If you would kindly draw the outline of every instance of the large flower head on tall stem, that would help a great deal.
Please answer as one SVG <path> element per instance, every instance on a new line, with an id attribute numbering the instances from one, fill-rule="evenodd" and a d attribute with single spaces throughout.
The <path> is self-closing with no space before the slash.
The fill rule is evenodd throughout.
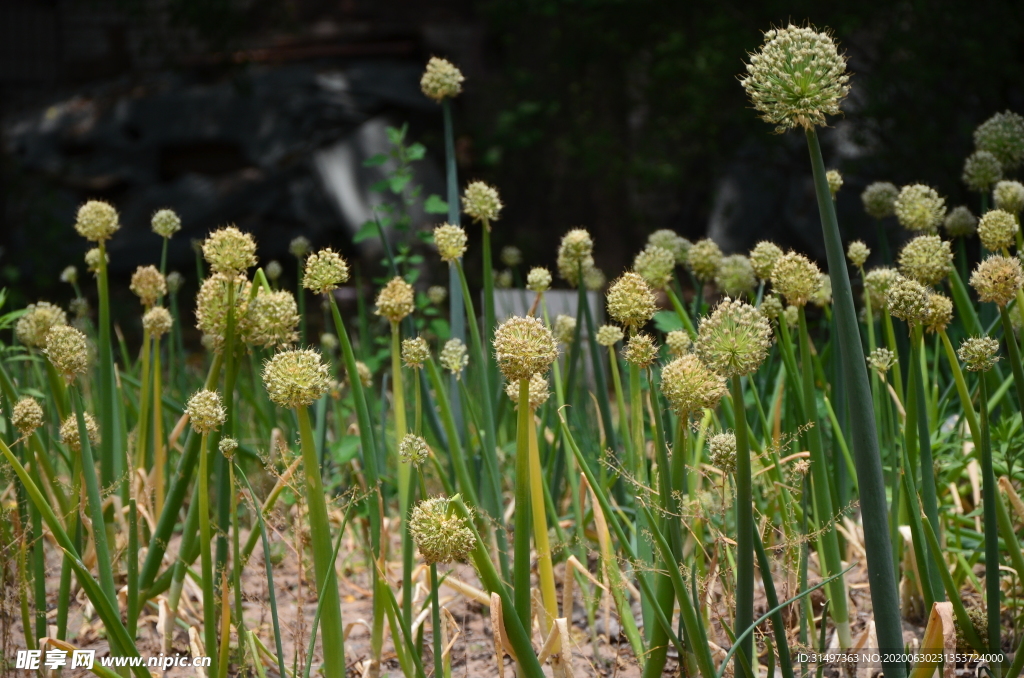
<path id="1" fill-rule="evenodd" d="M 513 316 L 498 326 L 494 334 L 493 344 L 499 369 L 508 381 L 517 382 L 522 379 L 530 379 L 533 375 L 545 373 L 558 356 L 557 343 L 551 330 L 538 319 L 531 316 Z"/>
<path id="2" fill-rule="evenodd" d="M 633 269 L 654 289 L 663 289 L 671 282 L 676 262 L 676 257 L 671 251 L 662 247 L 650 244 L 636 256 L 633 263 Z"/>
<path id="3" fill-rule="evenodd" d="M 15 326 L 15 333 L 19 341 L 28 347 L 39 348 L 45 346 L 47 334 L 53 326 L 68 324 L 65 311 L 58 306 L 45 301 L 41 301 L 34 304 L 29 304 Z"/>
<path id="4" fill-rule="evenodd" d="M 435 228 L 433 233 L 435 245 L 443 262 L 457 262 L 467 250 L 468 236 L 463 228 L 446 223 Z"/>
<path id="5" fill-rule="evenodd" d="M 706 408 L 713 408 L 725 394 L 727 390 L 723 377 L 709 369 L 696 355 L 691 353 L 682 355 L 668 363 L 662 370 L 660 383 L 662 391 L 674 412 L 681 417 L 688 417 Z"/>
<path id="6" fill-rule="evenodd" d="M 216 273 L 204 280 L 196 298 L 196 327 L 201 330 L 214 351 L 219 352 L 223 349 L 226 340 L 229 310 L 229 296 L 233 295 L 233 312 L 236 325 L 241 321 L 248 309 L 248 300 L 251 284 L 243 275 L 237 274 L 229 275 L 221 273 Z"/>
<path id="7" fill-rule="evenodd" d="M 305 288 L 319 294 L 327 294 L 349 279 L 349 268 L 347 263 L 341 255 L 329 248 L 325 248 L 316 253 L 310 255 L 306 258 L 302 283 Z"/>
<path id="8" fill-rule="evenodd" d="M 776 262 L 783 254 L 783 250 L 773 242 L 767 240 L 758 242 L 750 252 L 749 256 L 749 260 L 754 272 L 758 279 L 764 281 L 770 279 L 772 271 Z"/>
<path id="9" fill-rule="evenodd" d="M 637 273 L 629 271 L 625 273 L 612 284 L 607 294 L 607 308 L 609 316 L 631 330 L 639 329 L 653 317 L 657 309 L 655 297 L 651 288 L 644 278 Z"/>
<path id="10" fill-rule="evenodd" d="M 829 33 L 816 31 L 812 26 L 803 27 L 791 25 L 784 28 L 772 29 L 764 33 L 764 43 L 757 53 L 750 54 L 750 60 L 746 67 L 747 74 L 740 79 L 752 102 L 765 121 L 775 125 L 778 133 L 797 127 L 825 126 L 827 116 L 840 114 L 840 103 L 849 91 L 845 57 L 839 53 L 837 44 Z"/>
<path id="11" fill-rule="evenodd" d="M 218 392 L 205 389 L 201 389 L 193 394 L 186 403 L 185 411 L 189 418 L 193 430 L 200 434 L 208 434 L 220 428 L 226 420 L 226 411 L 223 406 L 221 397 Z"/>
<path id="12" fill-rule="evenodd" d="M 139 266 L 133 274 L 131 279 L 129 288 L 140 300 L 146 308 L 153 306 L 159 298 L 167 294 L 167 287 L 165 278 L 155 266 L 149 265 L 147 266 Z"/>
<path id="13" fill-rule="evenodd" d="M 999 347 L 999 341 L 989 337 L 973 337 L 964 340 L 958 351 L 958 356 L 965 364 L 966 369 L 970 371 L 982 372 L 990 370 L 999 359 L 998 353 Z"/>
<path id="14" fill-rule="evenodd" d="M 583 282 L 580 277 L 581 270 L 584 273 L 595 265 L 593 257 L 594 241 L 587 230 L 580 228 L 569 230 L 563 237 L 558 250 L 557 265 L 560 277 L 571 285 L 577 287 Z"/>
<path id="15" fill-rule="evenodd" d="M 23 437 L 30 435 L 37 429 L 43 425 L 45 421 L 43 408 L 34 397 L 23 397 L 13 407 L 11 413 L 11 423 L 16 427 Z"/>
<path id="16" fill-rule="evenodd" d="M 222 273 L 228 275 L 235 275 L 243 273 L 249 268 L 255 266 L 257 262 L 255 241 L 251 235 L 243 232 L 234 226 L 229 226 L 217 230 L 210 234 L 202 244 L 202 250 L 205 259 L 215 273 Z"/>
<path id="17" fill-rule="evenodd" d="M 693 246 L 689 240 L 670 229 L 660 229 L 651 233 L 648 237 L 648 245 L 659 246 L 672 252 L 676 260 L 676 265 L 683 265 L 687 263 L 689 249 Z"/>
<path id="18" fill-rule="evenodd" d="M 472 530 L 454 508 L 452 499 L 444 497 L 437 497 L 421 501 L 411 512 L 408 528 L 413 540 L 427 564 L 445 563 L 464 560 L 476 545 L 476 537 Z"/>
<path id="19" fill-rule="evenodd" d="M 918 281 L 898 273 L 886 293 L 886 305 L 891 315 L 904 321 L 911 325 L 919 324 L 924 320 L 928 312 L 928 289 Z"/>
<path id="20" fill-rule="evenodd" d="M 467 185 L 462 198 L 464 212 L 476 222 L 486 224 L 489 228 L 492 222 L 497 220 L 503 206 L 500 199 L 497 189 L 481 181 L 474 181 Z"/>
<path id="21" fill-rule="evenodd" d="M 151 220 L 151 227 L 154 233 L 166 239 L 170 238 L 181 229 L 182 224 L 179 216 L 172 209 L 160 209 L 153 214 Z"/>
<path id="22" fill-rule="evenodd" d="M 988 192 L 992 186 L 1003 178 L 1003 168 L 997 157 L 989 151 L 980 150 L 974 152 L 965 160 L 962 179 L 971 191 L 983 193 Z"/>
<path id="23" fill-rule="evenodd" d="M 899 256 L 899 267 L 901 274 L 914 279 L 926 286 L 936 285 L 948 276 L 953 264 L 953 255 L 949 241 L 942 240 L 939 235 L 921 235 L 909 241 L 902 249 Z"/>
<path id="24" fill-rule="evenodd" d="M 1018 291 L 1024 287 L 1024 271 L 1018 258 L 999 255 L 991 255 L 978 264 L 970 279 L 970 284 L 976 291 L 980 300 L 984 302 L 994 302 L 1000 307 L 1005 307 L 1015 298 Z"/>
<path id="25" fill-rule="evenodd" d="M 714 279 L 716 284 L 722 292 L 731 297 L 737 297 L 747 294 L 751 294 L 757 286 L 757 279 L 750 260 L 742 254 L 732 254 L 722 258 Z"/>
<path id="26" fill-rule="evenodd" d="M 71 413 L 63 422 L 60 427 L 59 432 L 60 439 L 68 448 L 72 452 L 79 453 L 82 449 L 79 429 L 76 415 Z M 100 433 L 99 428 L 93 416 L 86 411 L 83 416 L 87 437 L 91 446 L 95 446 L 99 444 L 100 440 Z"/>
<path id="27" fill-rule="evenodd" d="M 773 268 L 771 278 L 773 289 L 785 298 L 787 303 L 797 306 L 805 306 L 821 285 L 821 272 L 816 264 L 803 255 L 795 252 L 790 252 L 778 258 Z"/>
<path id="28" fill-rule="evenodd" d="M 921 184 L 906 185 L 901 189 L 894 203 L 894 210 L 900 224 L 907 230 L 930 233 L 935 231 L 942 222 L 946 213 L 945 200 L 931 187 Z"/>
<path id="29" fill-rule="evenodd" d="M 317 401 L 330 387 L 330 369 L 323 361 L 319 352 L 311 349 L 297 349 L 279 352 L 264 364 L 262 377 L 270 399 L 279 406 L 291 409 L 307 407 Z"/>
<path id="30" fill-rule="evenodd" d="M 446 59 L 435 57 L 431 57 L 421 78 L 420 84 L 422 92 L 428 97 L 438 103 L 447 98 L 453 98 L 461 93 L 465 78 L 459 69 Z"/>
<path id="31" fill-rule="evenodd" d="M 89 200 L 79 208 L 76 219 L 75 228 L 80 235 L 90 241 L 98 243 L 110 239 L 120 226 L 118 213 L 112 205 L 103 201 L 95 200 Z"/>
<path id="32" fill-rule="evenodd" d="M 895 202 L 899 194 L 899 190 L 892 182 L 874 182 L 866 187 L 861 196 L 862 203 L 867 214 L 876 219 L 882 219 L 895 214 Z"/>
<path id="33" fill-rule="evenodd" d="M 239 336 L 244 343 L 264 347 L 283 347 L 296 343 L 298 339 L 297 327 L 301 321 L 296 300 L 293 294 L 287 290 L 266 292 L 264 288 L 260 287 L 248 306 L 248 311 L 239 323 Z"/>
<path id="34" fill-rule="evenodd" d="M 89 362 L 89 350 L 86 336 L 76 328 L 66 325 L 55 325 L 47 332 L 44 352 L 54 367 L 69 384 L 78 376 L 86 372 Z"/>
<path id="35" fill-rule="evenodd" d="M 1004 112 L 997 113 L 976 128 L 973 136 L 976 148 L 981 151 L 986 151 L 992 153 L 1005 169 L 1016 169 L 1024 160 L 1024 117 L 1008 110 Z"/>
<path id="36" fill-rule="evenodd" d="M 997 209 L 1003 210 L 1015 215 L 1019 215 L 1024 208 L 1024 184 L 1018 181 L 1008 180 L 998 181 L 993 190 L 993 201 Z"/>
<path id="37" fill-rule="evenodd" d="M 414 311 L 414 291 L 411 285 L 397 275 L 383 287 L 376 298 L 376 314 L 386 318 L 392 323 L 398 323 Z"/>
<path id="38" fill-rule="evenodd" d="M 768 319 L 756 308 L 744 302 L 726 298 L 701 322 L 695 346 L 695 353 L 708 367 L 724 377 L 743 376 L 755 372 L 766 357 L 771 341 L 771 329 Z"/>
<path id="39" fill-rule="evenodd" d="M 943 226 L 947 236 L 951 238 L 972 236 L 977 230 L 978 219 L 973 215 L 968 207 L 964 206 L 959 206 L 949 211 L 944 219 Z"/>
<path id="40" fill-rule="evenodd" d="M 693 244 L 689 251 L 687 263 L 696 278 L 702 282 L 712 281 L 717 273 L 723 257 L 722 251 L 714 240 L 707 237 Z"/>
<path id="41" fill-rule="evenodd" d="M 993 209 L 983 215 L 978 223 L 977 230 L 978 235 L 984 247 L 991 252 L 998 252 L 1011 247 L 1015 244 L 1015 238 L 1019 228 L 1016 218 L 1013 214 L 1001 209 Z"/>

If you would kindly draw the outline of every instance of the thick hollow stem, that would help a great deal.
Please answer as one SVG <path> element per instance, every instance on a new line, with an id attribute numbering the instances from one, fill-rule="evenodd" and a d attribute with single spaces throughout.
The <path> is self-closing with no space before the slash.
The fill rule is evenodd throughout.
<path id="1" fill-rule="evenodd" d="M 735 634 L 738 635 L 754 622 L 754 580 L 753 503 L 750 452 L 741 379 L 737 374 L 730 380 L 735 418 L 736 456 L 736 474 L 735 478 L 736 494 L 736 591 Z M 748 638 L 742 645 L 736 657 L 744 656 L 748 662 L 754 656 L 752 638 Z M 737 674 L 740 669 L 737 665 Z"/>

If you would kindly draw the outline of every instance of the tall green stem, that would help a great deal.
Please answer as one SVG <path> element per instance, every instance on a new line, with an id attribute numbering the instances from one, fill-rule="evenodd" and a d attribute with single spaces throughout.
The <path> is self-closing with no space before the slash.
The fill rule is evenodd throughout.
<path id="1" fill-rule="evenodd" d="M 985 553 L 987 632 L 988 652 L 1000 652 L 1000 623 L 999 532 L 997 516 L 997 502 L 1000 501 L 994 471 L 988 421 L 987 389 L 985 378 L 979 379 L 981 439 L 979 452 L 982 475 L 982 489 Z"/>
<path id="2" fill-rule="evenodd" d="M 737 636 L 747 629 L 754 621 L 754 578 L 753 509 L 752 482 L 749 439 L 746 424 L 744 399 L 740 375 L 733 375 L 731 382 L 732 403 L 735 416 L 736 466 L 735 484 L 736 488 L 736 578 L 735 591 L 736 607 L 734 628 Z M 749 638 L 743 642 L 737 655 L 738 659 L 743 657 L 748 666 L 753 656 L 753 639 Z M 739 665 L 735 668 L 737 675 L 742 670 Z"/>
<path id="3" fill-rule="evenodd" d="M 531 495 L 529 449 L 529 379 L 521 379 L 519 383 L 519 409 L 517 421 L 517 441 L 515 467 L 515 520 L 514 543 L 513 586 L 515 609 L 524 628 L 530 629 L 532 595 L 531 589 L 530 513 L 531 505 Z"/>
<path id="4" fill-rule="evenodd" d="M 204 645 L 211 662 L 210 675 L 216 675 L 219 656 L 217 652 L 216 600 L 212 549 L 211 518 L 209 504 L 209 465 L 208 434 L 202 433 L 200 441 L 198 479 L 198 518 L 200 534 L 200 550 L 203 596 Z"/>

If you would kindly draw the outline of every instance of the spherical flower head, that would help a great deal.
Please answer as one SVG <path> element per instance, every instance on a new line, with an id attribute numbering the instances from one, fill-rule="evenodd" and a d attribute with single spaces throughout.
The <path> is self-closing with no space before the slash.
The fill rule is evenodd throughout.
<path id="1" fill-rule="evenodd" d="M 970 371 L 983 372 L 991 369 L 999 359 L 999 341 L 989 337 L 973 337 L 964 340 L 958 351 L 958 356 L 965 365 L 966 369 Z"/>
<path id="2" fill-rule="evenodd" d="M 445 223 L 435 228 L 433 233 L 434 237 L 434 242 L 443 262 L 457 262 L 463 255 L 467 248 L 468 238 L 465 230 L 460 227 Z"/>
<path id="3" fill-rule="evenodd" d="M 831 303 L 832 299 L 832 285 L 830 276 L 825 273 L 820 273 L 820 284 L 810 298 L 810 302 L 821 309 Z"/>
<path id="4" fill-rule="evenodd" d="M 83 237 L 90 241 L 98 243 L 110 239 L 116 231 L 120 228 L 119 217 L 115 208 L 107 202 L 96 200 L 90 200 L 83 204 L 78 211 L 75 226 L 76 231 Z"/>
<path id="5" fill-rule="evenodd" d="M 493 345 L 498 366 L 508 382 L 513 382 L 546 372 L 559 354 L 554 334 L 538 319 L 531 316 L 514 316 L 499 325 L 494 334 Z"/>
<path id="6" fill-rule="evenodd" d="M 594 265 L 584 270 L 583 279 L 584 286 L 587 290 L 596 292 L 602 290 L 605 286 L 607 282 L 607 278 L 602 270 Z"/>
<path id="7" fill-rule="evenodd" d="M 715 277 L 715 283 L 727 296 L 737 297 L 752 293 L 757 285 L 757 279 L 750 260 L 742 254 L 734 254 L 723 257 Z"/>
<path id="8" fill-rule="evenodd" d="M 398 449 L 399 458 L 402 463 L 410 464 L 418 468 L 429 458 L 429 447 L 425 439 L 420 436 L 413 434 L 407 434 L 400 440 Z"/>
<path id="9" fill-rule="evenodd" d="M 439 364 L 457 378 L 455 379 L 460 379 L 462 371 L 467 367 L 469 359 L 467 348 L 463 341 L 457 338 L 452 338 L 447 341 L 439 354 Z"/>
<path id="10" fill-rule="evenodd" d="M 667 333 L 665 342 L 669 349 L 671 355 L 678 357 L 687 353 L 692 345 L 692 340 L 689 334 L 684 330 L 674 330 Z"/>
<path id="11" fill-rule="evenodd" d="M 944 279 L 952 268 L 953 258 L 950 242 L 942 240 L 939 235 L 924 235 L 911 239 L 902 249 L 899 256 L 899 269 L 902 274 L 917 281 L 926 286 L 936 285 Z"/>
<path id="12" fill-rule="evenodd" d="M 843 183 L 843 179 L 841 173 L 836 169 L 826 171 L 826 179 L 829 189 L 831 195 L 834 200 Z"/>
<path id="13" fill-rule="evenodd" d="M 996 114 L 980 125 L 974 132 L 974 142 L 977 149 L 992 153 L 1006 169 L 1016 169 L 1024 160 L 1024 118 L 1014 112 L 1008 111 Z"/>
<path id="14" fill-rule="evenodd" d="M 476 545 L 476 537 L 473 531 L 456 512 L 453 500 L 443 497 L 436 497 L 422 501 L 414 507 L 409 518 L 408 529 L 417 548 L 427 564 L 447 563 L 465 560 Z"/>
<path id="15" fill-rule="evenodd" d="M 397 275 L 382 288 L 377 297 L 375 314 L 386 318 L 393 323 L 398 323 L 414 311 L 414 291 L 411 285 Z"/>
<path id="16" fill-rule="evenodd" d="M 283 272 L 283 268 L 279 261 L 275 260 L 270 260 L 264 268 L 264 272 L 269 281 L 276 282 L 281 276 Z"/>
<path id="17" fill-rule="evenodd" d="M 771 327 L 766 317 L 756 308 L 744 302 L 725 298 L 710 315 L 701 321 L 694 351 L 708 367 L 725 377 L 748 375 L 756 371 L 767 355 L 771 340 Z"/>
<path id="18" fill-rule="evenodd" d="M 679 416 L 685 418 L 706 408 L 714 408 L 727 391 L 723 377 L 712 371 L 694 354 L 686 354 L 678 357 L 667 364 L 662 370 L 660 385 L 662 391 L 674 412 Z"/>
<path id="19" fill-rule="evenodd" d="M 771 320 L 776 319 L 784 313 L 784 306 L 779 296 L 774 295 L 766 295 L 762 300 L 759 309 L 765 317 Z"/>
<path id="20" fill-rule="evenodd" d="M 907 230 L 930 232 L 935 231 L 943 220 L 946 212 L 945 201 L 935 190 L 922 184 L 906 185 L 901 189 L 894 204 L 895 213 L 900 224 Z"/>
<path id="21" fill-rule="evenodd" d="M 607 309 L 610 317 L 630 329 L 637 329 L 647 323 L 654 315 L 657 310 L 656 300 L 652 289 L 640 274 L 633 272 L 626 272 L 612 284 L 607 293 Z"/>
<path id="22" fill-rule="evenodd" d="M 511 270 L 506 269 L 499 272 L 497 271 L 494 272 L 494 283 L 496 288 L 501 289 L 510 289 L 514 283 L 513 275 Z"/>
<path id="23" fill-rule="evenodd" d="M 573 340 L 577 325 L 577 321 L 575 317 L 563 314 L 559 314 L 556 318 L 553 328 L 553 333 L 557 342 L 563 344 L 570 344 Z"/>
<path id="24" fill-rule="evenodd" d="M 435 306 L 443 304 L 447 297 L 448 293 L 447 288 L 441 285 L 431 285 L 427 291 L 427 297 L 431 304 L 435 305 Z"/>
<path id="25" fill-rule="evenodd" d="M 462 198 L 463 211 L 475 221 L 489 224 L 497 220 L 503 206 L 498 193 L 495 188 L 481 181 L 474 181 L 467 185 Z"/>
<path id="26" fill-rule="evenodd" d="M 670 250 L 654 245 L 649 245 L 636 256 L 633 263 L 633 269 L 654 289 L 664 289 L 672 279 L 673 273 L 676 263 L 676 258 Z"/>
<path id="27" fill-rule="evenodd" d="M 783 255 L 783 250 L 773 242 L 769 241 L 760 241 L 751 251 L 749 257 L 750 262 L 755 274 L 759 280 L 769 280 L 776 261 Z"/>
<path id="28" fill-rule="evenodd" d="M 772 271 L 771 280 L 774 290 L 785 298 L 788 303 L 797 306 L 805 306 L 821 285 L 821 272 L 816 264 L 803 255 L 795 252 L 789 252 L 778 259 Z"/>
<path id="29" fill-rule="evenodd" d="M 734 433 L 721 433 L 711 436 L 708 441 L 709 459 L 710 464 L 727 475 L 735 474 L 736 468 L 737 443 Z"/>
<path id="30" fill-rule="evenodd" d="M 60 277 L 61 282 L 73 285 L 78 281 L 78 269 L 73 265 L 69 265 L 62 270 Z"/>
<path id="31" fill-rule="evenodd" d="M 239 446 L 237 439 L 229 437 L 223 437 L 218 444 L 218 449 L 225 458 L 229 460 L 233 458 L 235 452 Z"/>
<path id="32" fill-rule="evenodd" d="M 431 57 L 420 80 L 421 91 L 428 97 L 439 103 L 446 98 L 453 98 L 461 93 L 464 77 L 459 69 L 447 60 L 437 57 Z"/>
<path id="33" fill-rule="evenodd" d="M 139 266 L 133 274 L 130 283 L 130 289 L 140 300 L 144 306 L 148 308 L 156 303 L 157 299 L 167 294 L 167 287 L 165 278 L 155 266 L 148 266 Z"/>
<path id="34" fill-rule="evenodd" d="M 967 237 L 972 235 L 977 231 L 978 220 L 966 206 L 958 206 L 950 211 L 946 216 L 943 223 L 947 236 L 951 238 L 962 237 Z"/>
<path id="35" fill-rule="evenodd" d="M 705 238 L 693 244 L 688 253 L 687 263 L 697 279 L 702 282 L 713 281 L 723 257 L 721 250 L 717 244 L 711 238 Z"/>
<path id="36" fill-rule="evenodd" d="M 852 265 L 858 268 L 862 268 L 869 256 L 871 251 L 862 240 L 857 240 L 850 243 L 847 250 L 847 257 Z"/>
<path id="37" fill-rule="evenodd" d="M 182 225 L 180 217 L 171 209 L 160 209 L 154 213 L 151 219 L 151 223 L 152 231 L 163 238 L 169 239 L 176 233 L 181 230 Z"/>
<path id="38" fill-rule="evenodd" d="M 876 219 L 881 219 L 895 214 L 895 202 L 899 195 L 899 189 L 893 184 L 889 182 L 874 182 L 866 187 L 861 196 L 862 203 L 867 214 Z"/>
<path id="39" fill-rule="evenodd" d="M 44 412 L 40 404 L 33 397 L 23 397 L 12 407 L 11 418 L 12 423 L 23 436 L 28 436 L 44 424 Z"/>
<path id="40" fill-rule="evenodd" d="M 338 348 L 339 344 L 337 336 L 332 333 L 327 332 L 320 334 L 320 346 L 324 351 L 333 352 Z"/>
<path id="41" fill-rule="evenodd" d="M 401 347 L 401 357 L 403 362 L 407 367 L 419 370 L 430 357 L 429 347 L 425 339 L 421 337 L 416 337 L 403 340 Z"/>
<path id="42" fill-rule="evenodd" d="M 580 285 L 580 273 L 594 266 L 593 255 L 593 241 L 590 235 L 585 229 L 579 228 L 571 230 L 564 235 L 561 241 L 558 252 L 557 263 L 560 277 L 574 287 Z"/>
<path id="43" fill-rule="evenodd" d="M 305 260 L 303 279 L 303 287 L 319 294 L 325 294 L 335 289 L 349 279 L 349 268 L 347 263 L 341 255 L 329 248 L 325 248 L 316 253 L 309 255 Z"/>
<path id="44" fill-rule="evenodd" d="M 228 301 L 229 291 L 233 286 L 234 304 L 234 317 L 237 323 L 243 319 L 248 309 L 248 301 L 251 285 L 242 275 L 228 275 L 217 273 L 204 280 L 196 298 L 196 327 L 201 330 L 215 352 L 222 350 L 226 337 L 229 307 Z"/>
<path id="45" fill-rule="evenodd" d="M 45 347 L 44 351 L 54 368 L 70 383 L 79 375 L 86 372 L 89 362 L 89 352 L 86 336 L 76 328 L 66 325 L 54 325 L 46 335 Z"/>
<path id="46" fill-rule="evenodd" d="M 357 377 L 361 385 L 365 388 L 371 387 L 373 380 L 373 373 L 367 364 L 362 361 L 356 361 L 356 367 Z"/>
<path id="47" fill-rule="evenodd" d="M 238 322 L 239 335 L 243 343 L 254 346 L 271 347 L 286 347 L 299 341 L 297 329 L 300 321 L 296 299 L 290 291 L 282 290 L 267 292 L 264 287 L 259 287 L 256 296 L 249 302 L 247 312 Z"/>
<path id="48" fill-rule="evenodd" d="M 970 284 L 976 291 L 980 300 L 984 302 L 994 302 L 1000 307 L 1004 307 L 1013 299 L 1024 284 L 1024 271 L 1018 258 L 999 255 L 991 255 L 978 264 L 970 279 Z"/>
<path id="49" fill-rule="evenodd" d="M 265 362 L 262 375 L 264 384 L 272 401 L 279 406 L 291 409 L 307 407 L 317 401 L 327 390 L 330 384 L 330 370 L 317 351 L 310 349 L 297 349 L 279 352 Z"/>
<path id="50" fill-rule="evenodd" d="M 608 347 L 612 346 L 620 341 L 624 338 L 624 333 L 621 327 L 615 325 L 605 324 L 600 327 L 597 332 L 595 337 L 598 344 L 602 346 Z"/>
<path id="51" fill-rule="evenodd" d="M 622 357 L 627 362 L 642 369 L 646 368 L 653 364 L 657 358 L 658 354 L 658 348 L 651 336 L 645 333 L 641 332 L 629 337 L 622 351 Z"/>
<path id="52" fill-rule="evenodd" d="M 165 282 L 169 293 L 173 295 L 177 293 L 180 290 L 184 283 L 184 278 L 180 272 L 172 271 L 167 274 Z"/>
<path id="53" fill-rule="evenodd" d="M 87 251 L 84 256 L 84 260 L 87 270 L 92 273 L 98 274 L 101 268 L 101 264 L 105 264 L 109 262 L 109 256 L 102 252 L 97 246 Z"/>
<path id="54" fill-rule="evenodd" d="M 45 301 L 41 301 L 34 304 L 29 304 L 15 326 L 15 332 L 18 339 L 24 345 L 35 348 L 41 348 L 45 346 L 47 334 L 52 327 L 67 324 L 66 313 L 60 307 Z"/>
<path id="55" fill-rule="evenodd" d="M 978 223 L 977 230 L 979 238 L 986 249 L 992 252 L 999 252 L 1004 249 L 1008 249 L 1015 244 L 1015 237 L 1019 227 L 1015 216 L 1009 212 L 999 209 L 994 209 L 984 214 Z"/>
<path id="56" fill-rule="evenodd" d="M 764 33 L 764 43 L 759 52 L 750 55 L 750 60 L 746 67 L 747 75 L 740 80 L 755 108 L 766 122 L 774 124 L 778 133 L 798 126 L 806 128 L 826 125 L 826 115 L 840 114 L 840 103 L 849 91 L 845 57 L 839 53 L 837 44 L 828 32 L 819 32 L 809 26 L 803 27 L 790 24 L 787 28 L 773 29 Z"/>
<path id="57" fill-rule="evenodd" d="M 1017 181 L 1011 181 L 1005 180 L 997 183 L 993 191 L 993 201 L 996 208 L 1004 210 L 1012 214 L 1017 215 L 1024 209 L 1024 185 Z"/>
<path id="58" fill-rule="evenodd" d="M 878 312 L 885 307 L 888 290 L 899 274 L 896 269 L 889 267 L 878 267 L 867 272 L 864 277 L 864 286 L 865 296 L 869 299 L 874 312 Z"/>
<path id="59" fill-rule="evenodd" d="M 542 374 L 536 374 L 530 377 L 528 395 L 528 405 L 531 410 L 535 410 L 542 406 L 550 397 L 550 392 L 547 379 Z M 518 407 L 520 382 L 509 382 L 506 386 L 505 393 L 516 405 L 516 410 Z"/>
<path id="60" fill-rule="evenodd" d="M 687 261 L 688 253 L 692 243 L 687 239 L 681 236 L 671 229 L 660 229 L 651 233 L 648 237 L 648 244 L 666 249 L 673 253 L 677 265 L 684 265 Z"/>
<path id="61" fill-rule="evenodd" d="M 170 312 L 166 308 L 159 306 L 155 306 L 144 313 L 142 320 L 142 324 L 145 331 L 154 339 L 158 339 L 169 332 L 173 326 L 173 318 Z"/>
<path id="62" fill-rule="evenodd" d="M 299 259 L 305 258 L 311 251 L 311 242 L 307 237 L 300 235 L 292 239 L 289 244 L 289 252 L 295 257 Z"/>
<path id="63" fill-rule="evenodd" d="M 889 287 L 886 294 L 886 303 L 891 315 L 903 320 L 912 325 L 920 323 L 926 316 L 928 309 L 928 289 L 918 281 L 902 275 L 898 275 Z"/>
<path id="64" fill-rule="evenodd" d="M 927 308 L 922 320 L 922 324 L 928 332 L 937 333 L 944 331 L 951 321 L 953 314 L 953 305 L 951 300 L 943 294 L 935 293 L 929 293 L 927 301 Z"/>
<path id="65" fill-rule="evenodd" d="M 784 311 L 782 317 L 788 328 L 795 329 L 799 323 L 799 308 L 789 304 Z"/>
<path id="66" fill-rule="evenodd" d="M 526 288 L 536 293 L 542 293 L 548 290 L 552 282 L 552 276 L 548 269 L 541 267 L 533 267 L 527 275 Z"/>
<path id="67" fill-rule="evenodd" d="M 80 433 L 76 415 L 72 414 L 65 419 L 61 425 L 59 431 L 61 442 L 63 442 L 71 452 L 80 453 L 82 448 L 81 446 Z M 89 413 L 83 413 L 83 418 L 87 437 L 92 448 L 98 445 L 100 441 L 99 429 L 95 420 Z"/>
<path id="68" fill-rule="evenodd" d="M 1003 179 L 1003 167 L 995 155 L 989 151 L 979 150 L 971 154 L 965 161 L 962 179 L 970 190 L 983 193 L 989 191 L 993 185 Z"/>
<path id="69" fill-rule="evenodd" d="M 505 266 L 514 267 L 523 263 L 523 253 L 518 247 L 510 245 L 502 248 L 500 255 L 500 259 Z"/>
<path id="70" fill-rule="evenodd" d="M 884 376 L 896 363 L 896 358 L 893 352 L 885 348 L 877 348 L 870 353 L 866 360 L 870 368 L 874 369 L 880 376 Z"/>
<path id="71" fill-rule="evenodd" d="M 193 430 L 202 435 L 208 434 L 220 428 L 226 422 L 226 411 L 223 406 L 221 397 L 218 392 L 205 389 L 200 389 L 193 394 L 186 403 L 185 412 L 188 416 Z"/>
<path id="72" fill-rule="evenodd" d="M 204 258 L 215 273 L 221 273 L 229 275 L 241 273 L 257 263 L 255 239 L 249 234 L 244 233 L 234 226 L 227 226 L 211 233 L 203 243 L 202 247 Z"/>

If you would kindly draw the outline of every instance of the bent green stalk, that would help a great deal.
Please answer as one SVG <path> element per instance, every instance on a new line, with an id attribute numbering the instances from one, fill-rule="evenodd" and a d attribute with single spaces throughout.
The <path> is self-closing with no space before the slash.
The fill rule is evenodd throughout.
<path id="1" fill-rule="evenodd" d="M 869 546 L 867 550 L 868 575 L 879 646 L 885 652 L 901 653 L 903 646 L 902 625 L 899 594 L 888 533 L 888 508 L 867 369 L 844 251 L 815 127 L 805 129 L 833 289 L 833 296 L 851 427 L 852 445 L 857 471 L 863 527 Z M 886 678 L 906 678 L 906 666 L 901 662 L 883 662 Z"/>

